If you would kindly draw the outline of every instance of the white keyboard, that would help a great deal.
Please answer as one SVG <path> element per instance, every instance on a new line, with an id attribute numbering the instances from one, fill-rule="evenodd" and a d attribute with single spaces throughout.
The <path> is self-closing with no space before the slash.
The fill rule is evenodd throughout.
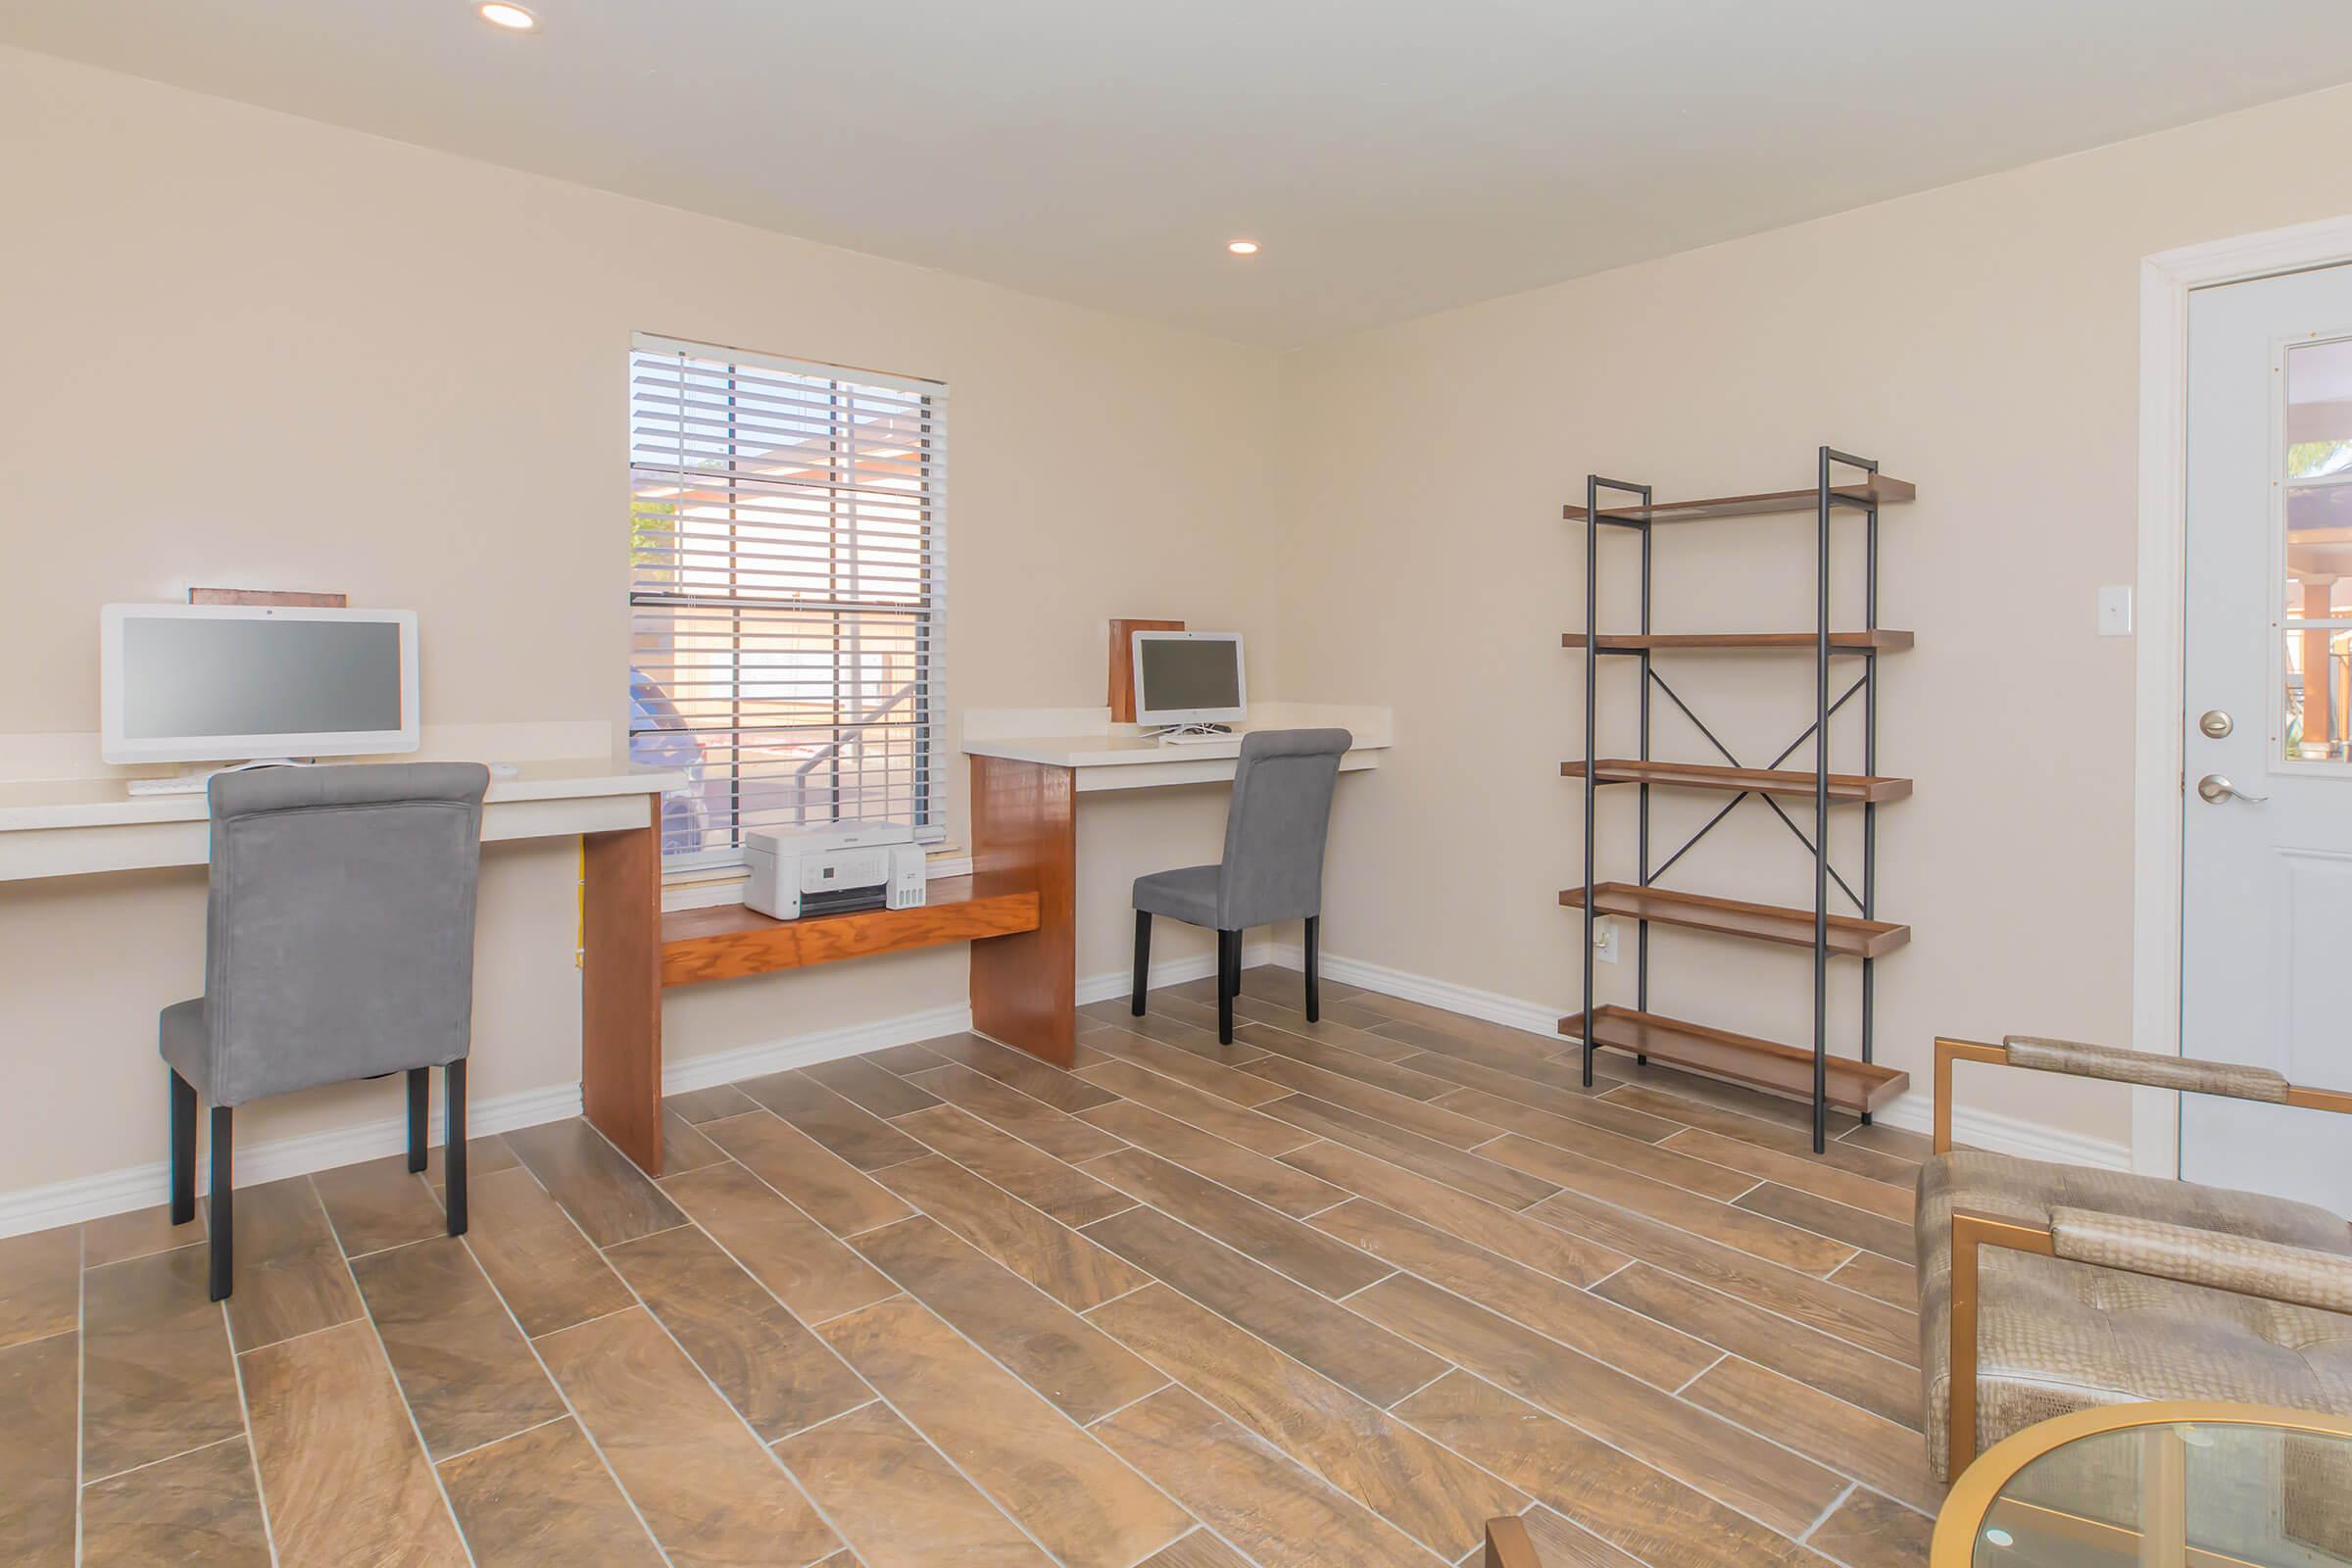
<path id="1" fill-rule="evenodd" d="M 1239 734 L 1228 731 L 1203 733 L 1194 732 L 1176 732 L 1164 733 L 1156 738 L 1161 746 L 1188 746 L 1238 742 L 1241 738 Z"/>
<path id="2" fill-rule="evenodd" d="M 207 793 L 212 773 L 197 773 L 155 777 L 134 778 L 125 782 L 126 793 L 131 797 L 170 796 Z"/>

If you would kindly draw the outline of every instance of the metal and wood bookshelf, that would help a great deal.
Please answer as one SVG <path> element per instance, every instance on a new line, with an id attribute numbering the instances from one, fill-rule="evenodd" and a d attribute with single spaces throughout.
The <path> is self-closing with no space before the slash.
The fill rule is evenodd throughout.
<path id="1" fill-rule="evenodd" d="M 1877 808 L 1911 794 L 1911 780 L 1878 774 L 1878 658 L 1912 647 L 1912 633 L 1878 627 L 1880 508 L 1914 499 L 1913 485 L 1879 474 L 1877 462 L 1821 447 L 1814 488 L 1671 503 L 1655 503 L 1651 486 L 1588 475 L 1585 505 L 1564 508 L 1566 520 L 1587 523 L 1585 630 L 1565 633 L 1562 646 L 1585 652 L 1584 760 L 1563 762 L 1562 775 L 1585 780 L 1584 881 L 1558 895 L 1562 906 L 1583 910 L 1583 1010 L 1560 1020 L 1559 1032 L 1582 1043 L 1585 1084 L 1592 1085 L 1594 1053 L 1611 1049 L 1811 1102 L 1814 1150 L 1824 1148 L 1831 1106 L 1865 1119 L 1907 1086 L 1907 1075 L 1874 1062 L 1875 959 L 1909 942 L 1909 927 L 1876 917 Z M 1663 522 L 1806 513 L 1815 514 L 1817 625 L 1807 632 L 1653 633 L 1654 529 Z M 1650 1011 L 1649 928 L 1652 922 L 1807 949 L 1813 959 L 1811 1049 L 1667 1017 Z M 1744 764 L 1652 665 L 1656 654 L 1697 650 L 1812 653 L 1815 698 L 1813 722 L 1762 768 Z M 1744 800 L 1760 800 L 1802 844 L 1814 866 L 1810 906 L 1762 905 L 1660 888 L 1657 882 Z M 1599 631 L 1599 540 L 1603 527 L 1633 531 L 1640 540 L 1639 630 L 1626 634 Z M 1638 757 L 1598 758 L 1598 668 L 1604 656 L 1639 659 Z M 1596 868 L 1596 801 L 1600 787 L 1627 784 L 1639 791 L 1638 881 L 1600 880 Z M 1833 524 L 1841 513 L 1857 517 L 1865 530 L 1862 626 L 1841 631 L 1831 624 Z M 1594 1004 L 1595 921 L 1605 915 L 1634 921 L 1636 929 L 1636 1006 Z M 1690 837 L 1652 866 L 1651 791 L 1664 788 L 1726 792 L 1732 797 Z M 1830 1054 L 1829 966 L 1834 957 L 1859 961 L 1859 1059 Z M 1672 762 L 1652 758 L 1652 690 L 1682 713 L 1721 758 L 1721 762 Z M 1862 810 L 1859 892 L 1831 862 L 1831 808 L 1857 807 Z M 1831 719 L 1860 696 L 1863 762 L 1860 773 L 1832 772 Z M 1833 699 L 1832 661 L 1859 658 L 1859 675 Z M 1812 833 L 1779 803 L 1788 799 L 1812 801 Z M 1812 741 L 1811 768 L 1782 766 Z M 1832 909 L 1833 883 L 1854 912 Z M 1602 492 L 1635 499 L 1604 510 Z"/>

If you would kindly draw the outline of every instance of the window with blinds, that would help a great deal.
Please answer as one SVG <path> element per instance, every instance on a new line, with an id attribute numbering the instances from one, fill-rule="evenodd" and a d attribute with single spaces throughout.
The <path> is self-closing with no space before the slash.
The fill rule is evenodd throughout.
<path id="1" fill-rule="evenodd" d="M 664 863 L 673 870 L 740 863 L 745 830 L 901 820 L 934 842 L 943 832 L 937 744 L 941 701 L 947 387 L 936 383 L 639 335 L 630 356 L 631 754 L 640 762 L 682 769 L 693 782 L 663 799 Z"/>

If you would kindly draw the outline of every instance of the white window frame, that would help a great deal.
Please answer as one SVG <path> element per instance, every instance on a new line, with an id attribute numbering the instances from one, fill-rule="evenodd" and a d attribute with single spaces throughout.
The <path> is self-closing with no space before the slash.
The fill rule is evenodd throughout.
<path id="1" fill-rule="evenodd" d="M 675 766 L 641 744 L 641 737 L 674 728 L 640 724 L 635 691 L 639 661 L 637 633 L 653 616 L 697 598 L 708 608 L 732 601 L 749 613 L 789 606 L 793 599 L 663 594 L 641 583 L 635 553 L 638 485 L 654 473 L 687 471 L 682 451 L 674 468 L 647 456 L 638 416 L 642 356 L 680 357 L 703 364 L 835 383 L 842 388 L 912 394 L 921 400 L 924 416 L 922 481 L 918 491 L 921 546 L 916 609 L 906 622 L 917 672 L 910 686 L 911 722 L 899 728 L 912 732 L 913 760 L 907 795 L 916 841 L 936 845 L 946 837 L 948 807 L 944 747 L 947 564 L 947 386 L 942 382 L 645 333 L 632 334 L 629 361 L 629 453 L 632 559 L 627 602 L 632 622 L 630 746 L 638 760 Z M 745 765 L 737 760 L 713 765 L 732 784 L 730 808 L 719 813 L 731 830 L 731 843 L 712 848 L 672 851 L 669 841 L 682 832 L 680 799 L 705 800 L 705 778 L 665 799 L 663 867 L 668 880 L 693 880 L 724 875 L 744 865 L 743 832 L 766 826 L 822 826 L 827 821 L 865 822 L 882 818 L 906 819 L 908 809 L 861 812 L 788 822 L 739 820 Z M 837 724 L 830 750 L 837 760 L 850 744 L 839 735 L 868 726 Z M 809 492 L 842 496 L 848 488 L 812 482 Z M 841 602 L 838 576 L 827 598 Z M 837 687 L 832 699 L 837 710 L 847 706 Z M 708 726 L 682 734 L 712 734 Z"/>

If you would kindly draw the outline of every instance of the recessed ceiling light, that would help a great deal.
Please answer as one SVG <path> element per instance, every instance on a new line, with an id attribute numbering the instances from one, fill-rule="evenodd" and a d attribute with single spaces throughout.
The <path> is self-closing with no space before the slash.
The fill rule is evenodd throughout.
<path id="1" fill-rule="evenodd" d="M 533 31 L 538 24 L 536 16 L 524 7 L 500 0 L 488 0 L 477 6 L 478 14 L 487 22 L 502 28 L 514 31 Z"/>
<path id="2" fill-rule="evenodd" d="M 1227 248 L 1230 253 L 1237 256 L 1250 256 L 1258 253 L 1260 247 L 1256 241 L 1248 239 L 1237 239 L 1228 243 Z"/>

